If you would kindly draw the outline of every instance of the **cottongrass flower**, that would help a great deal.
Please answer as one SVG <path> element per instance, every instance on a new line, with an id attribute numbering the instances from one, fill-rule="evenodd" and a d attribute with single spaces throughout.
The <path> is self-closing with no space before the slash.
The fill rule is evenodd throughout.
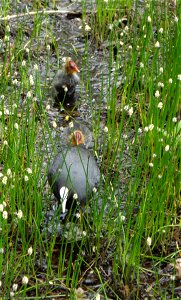
<path id="1" fill-rule="evenodd" d="M 4 254 L 4 248 L 0 248 L 0 254 Z"/>
<path id="2" fill-rule="evenodd" d="M 0 288 L 2 285 L 2 281 L 0 279 Z"/>
<path id="3" fill-rule="evenodd" d="M 26 170 L 28 174 L 32 174 L 32 169 L 30 168 L 26 168 Z"/>
<path id="4" fill-rule="evenodd" d="M 32 96 L 32 95 L 31 91 L 28 91 L 27 94 L 27 98 L 31 98 Z"/>
<path id="5" fill-rule="evenodd" d="M 97 292 L 95 300 L 100 300 L 101 298 L 100 294 L 98 293 Z"/>
<path id="6" fill-rule="evenodd" d="M 96 193 L 97 192 L 97 188 L 95 187 L 92 189 L 93 193 Z"/>
<path id="7" fill-rule="evenodd" d="M 131 107 L 128 111 L 128 115 L 131 116 L 133 115 L 133 107 Z"/>
<path id="8" fill-rule="evenodd" d="M 128 49 L 129 47 L 130 51 L 132 49 L 132 45 L 129 45 Z"/>
<path id="9" fill-rule="evenodd" d="M 7 211 L 3 211 L 2 215 L 3 219 L 7 219 L 8 217 L 8 212 Z"/>
<path id="10" fill-rule="evenodd" d="M 172 120 L 172 122 L 176 123 L 177 121 L 177 117 L 173 117 Z"/>
<path id="11" fill-rule="evenodd" d="M 168 82 L 171 84 L 172 84 L 173 80 L 172 78 L 169 78 Z"/>
<path id="12" fill-rule="evenodd" d="M 159 48 L 160 46 L 160 44 L 158 40 L 155 44 L 155 48 Z"/>
<path id="13" fill-rule="evenodd" d="M 18 123 L 16 123 L 15 122 L 14 127 L 17 131 L 19 128 L 19 127 Z"/>
<path id="14" fill-rule="evenodd" d="M 149 15 L 147 19 L 148 23 L 151 23 L 152 20 L 150 16 Z"/>
<path id="15" fill-rule="evenodd" d="M 161 72 L 159 73 L 163 73 L 163 67 L 160 67 L 159 71 Z"/>
<path id="16" fill-rule="evenodd" d="M 163 106 L 163 103 L 161 102 L 159 102 L 157 107 L 161 110 Z"/>
<path id="17" fill-rule="evenodd" d="M 61 86 L 63 87 L 65 93 L 67 93 L 68 89 L 69 88 L 65 85 Z"/>
<path id="18" fill-rule="evenodd" d="M 152 243 L 152 241 L 151 237 L 148 237 L 147 240 L 147 245 L 150 247 Z"/>
<path id="19" fill-rule="evenodd" d="M 142 133 L 142 128 L 138 128 L 138 133 Z"/>
<path id="20" fill-rule="evenodd" d="M 76 213 L 76 215 L 75 215 L 77 219 L 80 219 L 80 213 Z"/>
<path id="21" fill-rule="evenodd" d="M 162 177 L 162 175 L 160 173 L 158 176 L 158 179 L 161 179 Z"/>
<path id="22" fill-rule="evenodd" d="M 178 18 L 179 17 L 175 16 L 174 20 L 177 24 L 178 22 Z"/>
<path id="23" fill-rule="evenodd" d="M 4 140 L 3 144 L 4 146 L 8 146 L 8 144 L 7 140 Z"/>
<path id="24" fill-rule="evenodd" d="M 33 68 L 36 72 L 38 69 L 38 65 L 36 63 Z"/>
<path id="25" fill-rule="evenodd" d="M 22 66 L 26 66 L 26 61 L 24 59 L 22 62 Z"/>
<path id="26" fill-rule="evenodd" d="M 120 220 L 124 222 L 126 218 L 125 216 L 120 213 L 119 214 Z"/>
<path id="27" fill-rule="evenodd" d="M 89 32 L 91 29 L 91 28 L 87 23 L 85 26 L 85 31 Z"/>
<path id="28" fill-rule="evenodd" d="M 33 86 L 34 86 L 34 80 L 32 75 L 29 76 L 30 85 Z"/>
<path id="29" fill-rule="evenodd" d="M 18 288 L 18 284 L 14 283 L 12 287 L 12 289 L 15 293 L 16 292 Z"/>
<path id="30" fill-rule="evenodd" d="M 0 212 L 3 212 L 4 208 L 4 205 L 2 204 L 0 204 Z"/>
<path id="31" fill-rule="evenodd" d="M 27 250 L 29 256 L 31 256 L 33 252 L 33 250 L 32 246 L 28 248 L 28 252 Z"/>
<path id="32" fill-rule="evenodd" d="M 149 129 L 147 125 L 144 129 L 145 132 L 148 132 Z"/>
<path id="33" fill-rule="evenodd" d="M 73 198 L 75 200 L 79 199 L 78 198 L 78 194 L 76 193 L 74 193 Z"/>
<path id="34" fill-rule="evenodd" d="M 164 87 L 164 83 L 160 82 L 158 82 L 158 87 Z"/>
<path id="35" fill-rule="evenodd" d="M 153 153 L 153 158 L 156 158 L 157 156 L 157 154 Z"/>
<path id="36" fill-rule="evenodd" d="M 168 152 L 170 148 L 170 146 L 168 145 L 165 146 L 165 151 Z"/>
<path id="37" fill-rule="evenodd" d="M 144 68 L 144 65 L 141 61 L 140 64 L 140 68 Z"/>
<path id="38" fill-rule="evenodd" d="M 160 34 L 163 34 L 163 28 L 160 28 L 159 31 Z"/>
<path id="39" fill-rule="evenodd" d="M 4 176 L 2 180 L 3 185 L 6 185 L 7 184 L 7 180 L 8 180 L 7 176 Z"/>
<path id="40" fill-rule="evenodd" d="M 154 127 L 154 124 L 150 124 L 148 127 L 149 130 L 152 131 Z"/>
<path id="41" fill-rule="evenodd" d="M 30 179 L 29 178 L 26 174 L 24 177 L 25 182 L 26 182 Z"/>
<path id="42" fill-rule="evenodd" d="M 52 123 L 52 126 L 55 128 L 57 128 L 57 124 L 54 120 Z"/>
<path id="43" fill-rule="evenodd" d="M 18 219 L 22 219 L 23 215 L 23 214 L 22 210 L 18 210 L 18 212 L 14 214 L 16 214 L 18 218 Z"/>
<path id="44" fill-rule="evenodd" d="M 27 276 L 23 276 L 22 280 L 22 284 L 28 284 L 29 280 Z"/>
<path id="45" fill-rule="evenodd" d="M 149 163 L 149 167 L 153 168 L 152 167 L 155 165 L 153 163 Z"/>
<path id="46" fill-rule="evenodd" d="M 51 48 L 49 44 L 48 44 L 46 48 L 48 52 L 49 51 L 50 51 Z"/>
<path id="47" fill-rule="evenodd" d="M 50 105 L 49 104 L 45 106 L 47 107 L 44 109 L 49 110 L 50 110 Z"/>
<path id="48" fill-rule="evenodd" d="M 127 26 L 126 25 L 124 29 L 126 33 L 127 32 L 129 31 L 129 27 Z"/>
<path id="49" fill-rule="evenodd" d="M 5 115 L 10 115 L 10 113 L 9 109 L 5 109 L 4 112 Z"/>
<path id="50" fill-rule="evenodd" d="M 86 231 L 83 231 L 82 233 L 84 237 L 87 236 L 87 235 Z"/>
<path id="51" fill-rule="evenodd" d="M 69 128 L 73 128 L 74 127 L 74 123 L 71 121 L 69 124 Z"/>
<path id="52" fill-rule="evenodd" d="M 178 74 L 177 78 L 180 82 L 181 78 L 181 74 Z"/>
<path id="53" fill-rule="evenodd" d="M 18 86 L 18 81 L 19 80 L 15 79 L 13 81 L 12 79 L 12 84 L 16 86 Z"/>
<path id="54" fill-rule="evenodd" d="M 160 93 L 158 89 L 155 93 L 155 97 L 158 98 L 160 97 Z"/>
<path id="55" fill-rule="evenodd" d="M 12 178 L 12 173 L 11 169 L 7 169 L 7 176 L 11 178 Z"/>
<path id="56" fill-rule="evenodd" d="M 108 131 L 109 131 L 107 126 L 105 126 L 104 129 L 104 133 L 108 133 Z"/>

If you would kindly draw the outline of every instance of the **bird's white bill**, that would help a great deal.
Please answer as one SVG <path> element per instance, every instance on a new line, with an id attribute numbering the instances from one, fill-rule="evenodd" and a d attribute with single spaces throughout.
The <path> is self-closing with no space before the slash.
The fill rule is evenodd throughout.
<path id="1" fill-rule="evenodd" d="M 62 187 L 59 192 L 62 206 L 62 212 L 65 213 L 66 209 L 66 205 L 68 197 L 68 195 L 69 191 L 67 187 Z"/>

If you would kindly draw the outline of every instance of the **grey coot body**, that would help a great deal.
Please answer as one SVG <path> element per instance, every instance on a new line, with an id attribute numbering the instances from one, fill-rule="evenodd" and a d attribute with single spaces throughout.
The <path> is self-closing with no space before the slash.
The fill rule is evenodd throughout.
<path id="1" fill-rule="evenodd" d="M 69 58 L 67 58 L 64 65 L 63 64 L 63 69 L 58 72 L 53 81 L 52 88 L 52 95 L 55 101 L 55 105 L 60 106 L 60 103 L 67 107 L 75 105 L 76 97 L 75 91 L 76 87 L 80 80 L 78 74 L 79 70 L 76 64 Z"/>
<path id="2" fill-rule="evenodd" d="M 48 171 L 48 180 L 51 187 L 56 198 L 62 202 L 62 209 L 64 213 L 65 207 L 69 208 L 73 200 L 73 195 L 77 194 L 80 204 L 85 204 L 89 199 L 93 190 L 93 188 L 97 186 L 100 180 L 100 171 L 96 161 L 93 155 L 78 142 L 76 146 L 63 147 L 61 153 L 58 154 L 53 161 Z M 62 187 L 68 188 L 68 194 L 66 198 L 67 203 L 63 205 L 63 200 L 60 195 Z M 80 141 L 80 133 L 81 132 L 77 131 L 79 136 L 78 138 Z"/>

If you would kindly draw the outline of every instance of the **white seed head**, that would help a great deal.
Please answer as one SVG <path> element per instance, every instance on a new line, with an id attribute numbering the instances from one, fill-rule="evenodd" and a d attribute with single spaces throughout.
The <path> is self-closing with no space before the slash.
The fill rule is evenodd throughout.
<path id="1" fill-rule="evenodd" d="M 170 146 L 168 145 L 165 146 L 165 151 L 168 152 L 170 148 Z"/>
<path id="2" fill-rule="evenodd" d="M 27 276 L 23 276 L 22 280 L 22 284 L 26 284 L 30 281 L 29 280 Z"/>
<path id="3" fill-rule="evenodd" d="M 151 237 L 148 237 L 147 240 L 147 245 L 150 247 L 152 243 L 152 241 Z"/>
<path id="4" fill-rule="evenodd" d="M 28 252 L 27 250 L 29 256 L 31 256 L 33 252 L 33 250 L 32 246 L 28 248 Z"/>
<path id="5" fill-rule="evenodd" d="M 155 44 L 155 48 L 159 48 L 160 46 L 160 44 L 158 40 Z"/>
<path id="6" fill-rule="evenodd" d="M 150 16 L 149 15 L 147 19 L 148 23 L 152 23 L 150 22 L 152 21 Z"/>
<path id="7" fill-rule="evenodd" d="M 7 211 L 3 211 L 3 215 L 2 213 L 3 219 L 7 219 L 8 217 L 8 212 Z"/>
<path id="8" fill-rule="evenodd" d="M 158 98 L 160 97 L 160 93 L 158 89 L 155 93 L 155 97 Z"/>
<path id="9" fill-rule="evenodd" d="M 161 102 L 159 102 L 157 107 L 160 109 L 162 109 L 163 105 L 163 103 Z"/>

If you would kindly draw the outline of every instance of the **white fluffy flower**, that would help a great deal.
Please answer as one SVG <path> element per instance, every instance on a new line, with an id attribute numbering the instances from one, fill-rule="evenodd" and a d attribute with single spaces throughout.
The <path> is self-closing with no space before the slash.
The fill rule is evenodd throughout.
<path id="1" fill-rule="evenodd" d="M 160 93 L 158 89 L 155 93 L 155 97 L 158 98 L 160 97 Z"/>
<path id="2" fill-rule="evenodd" d="M 147 245 L 150 247 L 152 243 L 152 241 L 151 237 L 148 237 L 147 240 Z"/>
<path id="3" fill-rule="evenodd" d="M 159 102 L 157 107 L 160 109 L 162 109 L 163 105 L 163 103 L 161 102 Z"/>
<path id="4" fill-rule="evenodd" d="M 22 281 L 23 284 L 27 284 L 29 281 L 28 277 L 27 276 L 23 276 Z"/>
<path id="5" fill-rule="evenodd" d="M 31 256 L 33 252 L 33 248 L 31 247 L 29 247 L 27 253 L 28 251 L 28 255 Z"/>
<path id="6" fill-rule="evenodd" d="M 168 152 L 170 148 L 170 146 L 168 145 L 165 146 L 165 151 Z"/>
<path id="7" fill-rule="evenodd" d="M 158 48 L 160 47 L 160 44 L 158 40 L 155 44 L 155 47 Z"/>

